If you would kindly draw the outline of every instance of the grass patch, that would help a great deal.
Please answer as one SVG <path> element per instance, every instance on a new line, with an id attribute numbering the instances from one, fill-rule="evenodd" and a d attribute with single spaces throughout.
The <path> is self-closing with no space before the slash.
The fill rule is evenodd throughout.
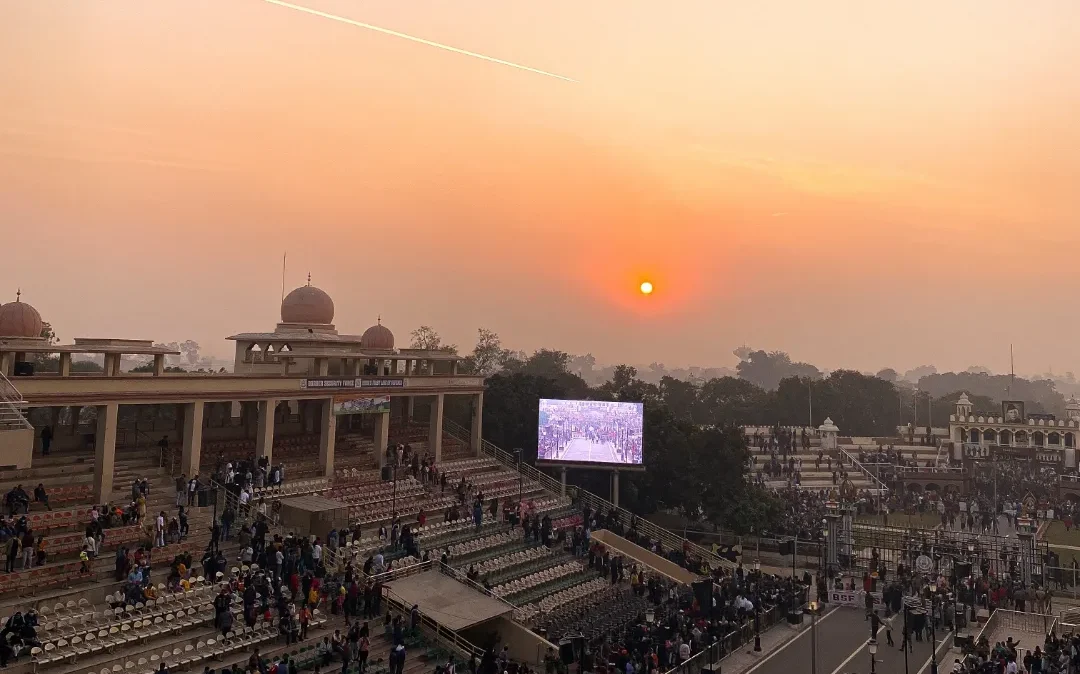
<path id="1" fill-rule="evenodd" d="M 1050 545 L 1064 545 L 1080 547 L 1080 533 L 1074 526 L 1071 530 L 1067 531 L 1064 525 L 1061 521 L 1056 520 L 1049 523 L 1045 531 L 1044 538 Z M 1072 551 L 1077 553 L 1078 560 L 1080 558 L 1080 551 Z"/>

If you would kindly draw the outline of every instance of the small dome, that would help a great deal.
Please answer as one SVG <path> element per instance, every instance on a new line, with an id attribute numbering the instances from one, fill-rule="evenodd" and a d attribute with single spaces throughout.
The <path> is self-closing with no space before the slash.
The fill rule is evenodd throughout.
<path id="1" fill-rule="evenodd" d="M 364 349 L 383 350 L 390 350 L 394 349 L 394 335 L 389 329 L 381 325 L 381 321 L 366 330 L 361 337 L 360 347 Z"/>
<path id="2" fill-rule="evenodd" d="M 314 325 L 328 325 L 333 323 L 335 310 L 333 301 L 327 293 L 320 289 L 310 285 L 310 275 L 308 285 L 297 288 L 290 292 L 283 300 L 281 306 L 281 323 L 288 323 Z"/>
<path id="3" fill-rule="evenodd" d="M 20 297 L 21 293 L 17 293 L 16 301 L 0 305 L 0 337 L 29 338 L 40 338 L 43 322 L 39 313 L 31 304 L 21 302 Z"/>

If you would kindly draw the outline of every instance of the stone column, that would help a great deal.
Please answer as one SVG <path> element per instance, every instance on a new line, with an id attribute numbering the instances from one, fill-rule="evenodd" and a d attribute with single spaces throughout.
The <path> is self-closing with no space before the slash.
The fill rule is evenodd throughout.
<path id="1" fill-rule="evenodd" d="M 482 435 L 483 401 L 484 395 L 482 391 L 476 395 L 473 406 L 471 423 L 470 448 L 476 457 L 482 456 Z"/>
<path id="2" fill-rule="evenodd" d="M 612 486 L 611 491 L 611 501 L 616 508 L 619 504 L 619 471 L 612 471 L 612 478 L 611 482 Z"/>
<path id="3" fill-rule="evenodd" d="M 442 454 L 443 417 L 444 409 L 444 394 L 440 393 L 435 396 L 430 408 L 429 421 L 429 428 L 428 451 L 437 463 L 441 462 Z"/>
<path id="4" fill-rule="evenodd" d="M 111 353 L 104 354 L 103 368 L 105 376 L 113 377 L 119 375 L 120 365 L 120 358 L 119 354 Z"/>
<path id="5" fill-rule="evenodd" d="M 380 469 L 386 464 L 386 452 L 389 442 L 389 437 L 390 417 L 389 413 L 375 414 L 374 447 L 378 466 Z"/>
<path id="6" fill-rule="evenodd" d="M 560 470 L 560 496 L 566 496 L 567 478 L 567 470 L 564 466 Z"/>
<path id="7" fill-rule="evenodd" d="M 314 374 L 318 376 L 327 376 L 329 371 L 329 358 L 315 358 L 314 367 Z"/>
<path id="8" fill-rule="evenodd" d="M 201 400 L 184 405 L 182 445 L 182 452 L 180 468 L 181 472 L 189 478 L 199 473 L 201 456 L 202 438 L 204 419 L 204 404 Z"/>
<path id="9" fill-rule="evenodd" d="M 70 434 L 73 435 L 77 434 L 82 407 L 73 405 L 71 408 L 71 427 Z"/>
<path id="10" fill-rule="evenodd" d="M 407 397 L 406 411 L 405 420 L 407 425 L 413 421 L 415 414 L 415 397 L 411 395 Z"/>
<path id="11" fill-rule="evenodd" d="M 94 494 L 95 502 L 100 504 L 110 502 L 113 490 L 113 478 L 115 471 L 115 461 L 118 409 L 118 403 L 109 403 L 97 407 L 97 413 L 95 447 L 94 482 Z"/>
<path id="12" fill-rule="evenodd" d="M 243 409 L 243 405 L 241 401 L 230 401 L 230 418 L 235 419 L 241 418 Z"/>
<path id="13" fill-rule="evenodd" d="M 320 419 L 319 461 L 323 468 L 323 476 L 332 477 L 334 473 L 334 460 L 336 436 L 336 418 L 333 412 L 333 398 L 319 401 Z"/>
<path id="14" fill-rule="evenodd" d="M 272 453 L 277 399 L 258 400 L 258 424 L 256 440 L 256 452 L 257 458 L 266 457 L 269 463 L 273 462 Z"/>
<path id="15" fill-rule="evenodd" d="M 154 354 L 153 373 L 154 376 L 160 376 L 164 374 L 165 366 L 165 354 Z"/>
<path id="16" fill-rule="evenodd" d="M 59 375 L 65 377 L 71 375 L 71 370 L 72 354 L 67 352 L 61 352 L 59 355 Z"/>
<path id="17" fill-rule="evenodd" d="M 10 352 L 3 353 L 0 353 L 0 374 L 3 374 L 8 377 L 13 376 L 13 372 L 15 359 L 15 354 Z"/>

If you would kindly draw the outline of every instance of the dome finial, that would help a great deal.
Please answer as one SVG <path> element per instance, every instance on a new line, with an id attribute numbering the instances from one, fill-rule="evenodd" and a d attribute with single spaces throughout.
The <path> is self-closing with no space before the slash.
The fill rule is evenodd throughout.
<path id="1" fill-rule="evenodd" d="M 17 288 L 16 298 L 16 302 L 20 302 L 21 300 L 21 288 Z"/>
<path id="2" fill-rule="evenodd" d="M 381 314 L 377 316 L 377 324 L 380 325 L 381 325 Z"/>
<path id="3" fill-rule="evenodd" d="M 307 277 L 307 286 L 311 286 L 311 274 L 312 273 L 308 272 Z"/>

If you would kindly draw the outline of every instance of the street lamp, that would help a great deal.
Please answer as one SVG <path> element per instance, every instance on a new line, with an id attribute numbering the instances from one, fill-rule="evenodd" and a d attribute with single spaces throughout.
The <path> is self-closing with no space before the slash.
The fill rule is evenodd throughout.
<path id="1" fill-rule="evenodd" d="M 645 617 L 646 623 L 651 626 L 654 621 L 655 616 L 654 609 L 650 608 L 646 610 Z"/>
<path id="2" fill-rule="evenodd" d="M 876 639 L 870 639 L 868 643 L 868 647 L 869 653 L 871 657 L 871 674 L 875 674 L 876 668 L 876 662 L 877 644 Z"/>
<path id="3" fill-rule="evenodd" d="M 811 674 L 816 674 L 816 618 L 818 610 L 818 604 L 815 600 L 808 603 L 808 607 L 811 618 L 811 625 L 810 629 L 811 633 L 810 637 L 811 641 Z"/>

